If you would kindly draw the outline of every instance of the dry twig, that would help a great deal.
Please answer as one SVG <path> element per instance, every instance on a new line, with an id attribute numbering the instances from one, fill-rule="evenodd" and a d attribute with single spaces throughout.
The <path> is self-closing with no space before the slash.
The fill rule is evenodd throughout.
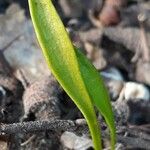
<path id="1" fill-rule="evenodd" d="M 35 121 L 19 123 L 7 124 L 1 124 L 0 127 L 0 135 L 14 134 L 19 133 L 30 133 L 40 131 L 52 130 L 57 131 L 72 131 L 76 129 L 76 126 L 74 122 L 69 120 L 51 120 L 47 121 Z"/>
<path id="2" fill-rule="evenodd" d="M 0 127 L 0 134 L 1 136 L 10 135 L 18 133 L 33 133 L 41 131 L 51 130 L 58 131 L 69 131 L 78 133 L 82 133 L 88 128 L 86 124 L 87 123 L 82 123 L 82 121 L 74 121 L 76 122 L 69 120 L 50 120 L 48 121 L 37 121 L 20 123 L 8 124 L 1 124 Z M 136 126 L 129 127 L 123 126 L 117 128 L 117 142 L 121 143 L 127 147 L 125 148 L 134 148 L 149 149 L 150 145 L 150 134 L 148 133 L 143 132 L 144 125 L 141 130 L 141 125 L 139 128 Z M 108 135 L 107 130 L 106 130 L 102 132 L 103 138 L 109 138 L 109 133 Z"/>

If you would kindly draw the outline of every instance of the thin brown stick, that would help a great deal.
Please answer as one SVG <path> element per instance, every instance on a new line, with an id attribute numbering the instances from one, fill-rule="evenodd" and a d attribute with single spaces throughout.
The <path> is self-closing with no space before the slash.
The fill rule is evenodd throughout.
<path id="1" fill-rule="evenodd" d="M 79 121 L 63 120 L 51 120 L 49 121 L 37 121 L 20 123 L 8 124 L 1 124 L 0 127 L 0 135 L 12 135 L 18 133 L 35 133 L 41 131 L 51 130 L 58 131 L 68 131 L 78 133 L 80 129 L 81 131 L 80 133 L 84 132 L 85 129 L 89 130 L 86 124 L 86 122 L 78 120 Z M 127 148 L 134 148 L 149 149 L 150 145 L 150 137 L 149 133 L 141 132 L 143 131 L 136 128 L 138 127 L 128 127 L 124 126 L 120 127 L 120 126 L 116 129 L 121 131 L 119 132 L 117 132 L 117 142 L 122 143 Z M 102 137 L 107 139 L 109 138 L 109 134 L 107 132 L 103 131 L 102 133 Z M 125 134 L 126 133 L 128 134 Z"/>
<path id="2" fill-rule="evenodd" d="M 0 127 L 0 135 L 12 134 L 21 133 L 28 133 L 40 131 L 52 130 L 59 131 L 72 131 L 76 129 L 75 123 L 73 121 L 67 120 L 52 120 L 48 121 L 35 121 L 19 123 L 7 124 L 1 124 Z"/>

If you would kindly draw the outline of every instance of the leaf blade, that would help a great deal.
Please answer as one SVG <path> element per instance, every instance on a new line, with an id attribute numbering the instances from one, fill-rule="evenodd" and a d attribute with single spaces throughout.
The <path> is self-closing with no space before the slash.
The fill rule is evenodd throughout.
<path id="1" fill-rule="evenodd" d="M 78 65 L 78 63 L 74 49 L 72 44 L 67 34 L 66 33 L 65 29 L 53 6 L 51 1 L 47 0 L 29 0 L 29 4 L 31 16 L 33 21 L 33 23 L 38 40 L 45 56 L 48 64 L 51 70 L 59 82 L 68 94 L 73 100 L 83 114 L 86 119 L 89 126 L 95 147 L 97 150 L 101 149 L 100 130 L 97 121 L 93 105 L 89 95 L 87 92 L 86 88 L 82 79 Z"/>
<path id="2" fill-rule="evenodd" d="M 114 149 L 115 133 L 114 121 L 108 95 L 102 80 L 101 81 L 100 76 L 84 55 L 74 48 L 66 32 L 64 27 L 53 6 L 51 1 L 47 0 L 29 0 L 30 10 L 36 34 L 43 51 L 45 57 L 51 70 L 59 82 L 63 87 L 68 94 L 73 100 L 83 114 L 86 119 L 89 126 L 94 143 L 96 150 L 101 149 L 100 132 L 96 118 L 94 107 L 92 105 L 93 102 L 105 118 L 106 121 L 109 127 L 111 132 L 112 144 L 112 149 Z M 91 80 L 90 78 L 94 78 Z"/>
<path id="3" fill-rule="evenodd" d="M 78 48 L 74 48 L 76 49 L 76 53 L 78 60 L 82 77 L 89 93 L 90 93 L 91 98 L 95 105 L 104 117 L 107 124 L 109 126 L 111 139 L 111 143 L 112 149 L 115 149 L 115 143 L 116 139 L 114 118 L 112 109 L 108 93 L 103 81 L 100 75 L 95 68 L 90 62 L 82 53 Z M 94 79 L 89 79 L 92 77 Z M 88 82 L 85 81 L 89 80 L 88 81 Z"/>

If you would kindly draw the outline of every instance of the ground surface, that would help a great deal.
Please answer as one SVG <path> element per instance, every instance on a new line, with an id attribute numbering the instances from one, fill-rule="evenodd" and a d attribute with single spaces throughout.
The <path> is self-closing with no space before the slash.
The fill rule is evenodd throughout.
<path id="1" fill-rule="evenodd" d="M 0 123 L 0 149 L 4 150 L 8 149 L 13 150 L 31 150 L 35 149 L 40 150 L 74 149 L 79 150 L 92 149 L 92 142 L 90 138 L 87 126 L 82 115 L 53 77 L 48 69 L 36 39 L 28 10 L 27 0 L 1 0 L 0 3 Z M 116 150 L 136 149 L 150 149 L 150 57 L 150 4 L 149 0 L 134 0 L 130 1 L 124 0 L 95 0 L 88 2 L 85 0 L 56 0 L 54 3 L 71 38 L 74 44 L 82 49 L 84 53 L 92 62 L 102 76 L 109 91 L 115 116 L 117 132 L 117 139 Z M 103 143 L 104 149 L 109 149 L 109 133 L 102 117 L 98 114 L 98 118 L 102 124 Z"/>

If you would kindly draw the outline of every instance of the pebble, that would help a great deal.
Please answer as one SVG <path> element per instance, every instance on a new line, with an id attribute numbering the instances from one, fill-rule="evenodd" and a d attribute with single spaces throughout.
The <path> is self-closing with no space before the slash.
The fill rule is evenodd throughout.
<path id="1" fill-rule="evenodd" d="M 101 72 L 100 74 L 105 78 L 110 78 L 110 79 L 123 81 L 124 80 L 122 75 L 118 69 L 114 67 L 113 67 L 106 69 L 106 70 Z"/>
<path id="2" fill-rule="evenodd" d="M 150 100 L 150 92 L 148 88 L 143 84 L 134 82 L 125 82 L 123 77 L 119 71 L 119 70 L 113 67 L 108 69 L 104 71 L 103 71 L 100 73 L 104 79 L 105 82 L 111 96 L 111 98 L 116 100 L 116 99 L 119 95 L 120 99 L 119 97 L 120 100 L 126 99 L 124 100 L 137 99 Z"/>
<path id="3" fill-rule="evenodd" d="M 77 150 L 85 150 L 91 147 L 93 147 L 92 140 L 87 138 L 88 137 L 81 136 L 83 137 L 78 136 L 71 132 L 67 132 L 67 131 L 63 133 L 61 137 L 61 142 L 65 148 Z"/>
<path id="4" fill-rule="evenodd" d="M 150 100 L 150 92 L 148 88 L 142 84 L 137 83 L 133 82 L 127 82 L 124 87 L 124 91 L 125 89 L 124 94 L 125 100 L 134 99 L 142 99 L 148 101 Z"/>

